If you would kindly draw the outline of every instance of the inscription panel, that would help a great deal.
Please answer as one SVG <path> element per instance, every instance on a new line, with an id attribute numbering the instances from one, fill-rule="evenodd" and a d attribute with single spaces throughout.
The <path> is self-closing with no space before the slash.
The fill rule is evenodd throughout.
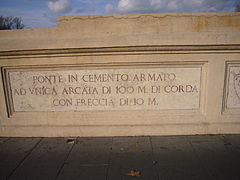
<path id="1" fill-rule="evenodd" d="M 13 111 L 18 112 L 41 111 L 39 112 L 50 111 L 85 111 L 134 110 L 160 110 L 177 109 L 181 110 L 186 109 L 200 109 L 201 77 L 202 67 L 157 67 L 155 68 L 107 69 L 103 69 L 57 70 L 44 69 L 40 70 L 12 70 L 8 72 L 9 79 L 10 93 Z"/>
<path id="2" fill-rule="evenodd" d="M 227 93 L 227 108 L 231 109 L 232 108 L 240 108 L 240 64 L 238 65 L 234 64 L 236 65 L 229 65 L 228 68 L 228 76 Z"/>

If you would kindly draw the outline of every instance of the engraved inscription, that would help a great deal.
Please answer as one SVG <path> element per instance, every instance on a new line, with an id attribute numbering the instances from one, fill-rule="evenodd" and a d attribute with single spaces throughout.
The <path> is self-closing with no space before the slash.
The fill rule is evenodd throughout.
<path id="1" fill-rule="evenodd" d="M 228 86 L 227 103 L 227 108 L 240 108 L 240 66 L 231 66 L 229 67 L 228 82 Z"/>
<path id="2" fill-rule="evenodd" d="M 11 93 L 14 112 L 40 111 L 83 111 L 90 110 L 94 111 L 111 110 L 153 110 L 182 109 L 199 109 L 201 85 L 201 67 L 179 67 L 163 68 L 127 69 L 112 69 L 72 70 L 39 70 L 33 71 L 29 70 L 19 71 L 10 71 L 9 74 Z"/>

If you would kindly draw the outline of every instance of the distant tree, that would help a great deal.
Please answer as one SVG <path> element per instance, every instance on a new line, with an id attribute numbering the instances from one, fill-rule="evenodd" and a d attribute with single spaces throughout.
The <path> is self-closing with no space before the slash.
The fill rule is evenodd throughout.
<path id="1" fill-rule="evenodd" d="M 238 3 L 235 8 L 235 10 L 236 12 L 240 12 L 240 3 Z"/>
<path id="2" fill-rule="evenodd" d="M 18 29 L 22 29 L 26 26 L 22 23 L 22 19 L 18 17 L 8 17 L 0 16 L 0 30 L 5 30 Z"/>

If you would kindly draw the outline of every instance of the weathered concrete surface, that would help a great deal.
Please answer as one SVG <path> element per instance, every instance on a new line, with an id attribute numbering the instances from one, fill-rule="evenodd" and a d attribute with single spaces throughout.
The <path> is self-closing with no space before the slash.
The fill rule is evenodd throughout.
<path id="1" fill-rule="evenodd" d="M 39 143 L 39 139 L 23 138 L 25 139 L 16 138 L 14 139 L 10 138 L 1 145 L 0 158 L 1 159 L 0 174 L 1 179 L 31 179 L 57 179 L 76 179 L 107 180 L 134 179 L 129 174 L 131 170 L 140 171 L 140 176 L 136 179 L 149 180 L 155 180 L 164 179 L 173 180 L 177 179 L 188 180 L 200 180 L 204 179 L 209 180 L 220 179 L 225 179 L 236 180 L 240 178 L 239 170 L 240 160 L 240 135 L 217 135 L 213 136 L 206 135 L 202 136 L 179 136 L 145 137 L 118 137 L 96 138 L 77 138 L 73 141 L 68 141 L 67 138 L 43 138 Z M 27 151 L 23 158 L 24 151 Z M 22 158 L 12 158 L 10 157 L 21 157 Z"/>
<path id="2" fill-rule="evenodd" d="M 1 42 L 0 47 L 1 50 L 51 49 L 66 48 L 106 47 L 121 46 L 152 45 L 198 45 L 202 44 L 206 45 L 221 44 L 239 44 L 239 23 L 240 25 L 239 13 L 208 13 L 176 14 L 172 14 L 150 14 L 128 15 L 115 15 L 93 16 L 59 17 L 57 27 L 55 28 L 38 29 L 20 30 L 16 33 L 15 31 L 5 31 L 0 33 Z M 13 42 L 14 39 L 18 39 L 18 41 Z"/>
<path id="3" fill-rule="evenodd" d="M 82 137 L 103 136 L 178 135 L 240 133 L 240 13 L 193 13 L 191 14 L 154 14 L 59 17 L 57 28 L 37 29 L 30 29 L 14 31 L 0 31 L 0 40 L 0 136 L 13 137 L 35 137 L 78 136 Z M 106 82 L 106 78 L 112 73 L 121 74 L 125 76 L 137 76 L 136 81 L 130 78 L 129 81 L 120 81 L 116 79 L 111 82 Z M 157 82 L 153 77 L 154 72 L 160 74 L 171 74 L 174 78 L 169 81 L 162 80 Z M 57 81 L 58 83 L 49 80 L 49 75 L 53 78 L 61 77 L 70 82 Z M 83 76 L 92 74 L 90 82 L 85 82 Z M 99 91 L 83 91 L 84 88 L 96 89 Z M 103 93 L 102 88 L 106 85 L 109 89 Z M 80 77 L 80 81 L 75 81 L 76 74 Z M 120 91 L 110 91 L 111 88 L 115 90 L 121 87 Z M 106 99 L 108 106 L 103 106 Z M 58 94 L 53 91 L 55 87 Z M 99 74 L 105 75 L 100 78 Z"/>

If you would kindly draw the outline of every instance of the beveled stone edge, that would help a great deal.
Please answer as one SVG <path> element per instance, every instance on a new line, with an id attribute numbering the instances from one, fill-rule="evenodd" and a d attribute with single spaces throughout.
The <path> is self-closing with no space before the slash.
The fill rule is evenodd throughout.
<path id="1" fill-rule="evenodd" d="M 240 44 L 230 44 L 224 45 L 225 44 L 221 45 L 159 45 L 137 46 L 120 46 L 106 47 L 74 48 L 51 49 L 42 49 L 20 50 L 0 51 L 0 57 L 24 56 L 28 56 L 35 55 L 33 56 L 44 55 L 48 56 L 52 55 L 77 54 L 81 55 L 88 54 L 88 55 L 93 54 L 97 54 L 95 55 L 101 54 L 126 53 L 144 53 L 142 52 L 149 53 L 157 53 L 157 52 L 165 54 L 172 53 L 187 53 L 185 54 L 192 53 L 212 52 L 216 53 L 233 52 L 240 52 Z"/>
<path id="2" fill-rule="evenodd" d="M 205 75 L 203 69 L 206 65 L 206 61 L 186 62 L 179 62 L 175 61 L 176 62 L 144 62 L 138 63 L 140 62 L 109 63 L 105 63 L 75 64 L 62 64 L 40 65 L 34 65 L 12 66 L 7 66 L 1 67 L 1 71 L 3 80 L 3 87 L 4 91 L 5 101 L 7 112 L 7 117 L 10 118 L 15 114 L 18 113 L 29 113 L 27 112 L 16 112 L 14 109 L 14 105 L 11 90 L 11 88 L 9 76 L 9 72 L 17 70 L 44 70 L 48 68 L 59 70 L 63 69 L 64 68 L 70 68 L 74 69 L 81 68 L 100 68 L 98 67 L 104 68 L 108 68 L 131 67 L 138 67 L 159 66 L 167 66 L 171 65 L 179 67 L 182 66 L 186 65 L 199 66 L 201 69 L 200 85 L 200 89 L 204 92 L 199 93 L 199 108 L 193 110 L 199 112 L 199 114 L 204 114 L 204 103 L 203 97 L 206 93 L 206 90 L 203 84 L 204 84 L 204 79 Z M 194 111 L 190 109 L 185 109 L 183 110 L 178 110 L 181 111 Z"/>
<path id="3" fill-rule="evenodd" d="M 164 135 L 189 135 L 212 134 L 239 134 L 240 124 L 239 122 L 207 122 L 205 123 L 200 123 L 172 124 L 134 125 L 124 125 L 114 126 L 110 125 L 98 126 L 91 125 L 87 126 L 75 126 L 77 125 L 69 126 L 41 126 L 27 125 L 23 126 L 19 125 L 10 125 L 4 126 L 6 125 L 1 126 L 0 131 L 0 136 L 3 137 L 40 137 L 38 136 L 45 137 L 93 137 L 91 132 L 95 131 L 94 137 L 119 136 L 142 136 L 155 135 L 153 136 L 159 135 L 163 136 Z M 110 133 L 104 129 L 107 128 L 112 129 L 111 133 Z M 176 129 L 174 132 L 172 132 L 173 128 Z M 33 133 L 29 136 L 29 132 Z M 128 131 L 125 129 L 128 128 Z"/>
<path id="4" fill-rule="evenodd" d="M 13 112 L 13 103 L 11 93 L 10 86 L 9 82 L 10 82 L 8 73 L 7 68 L 3 67 L 1 67 L 1 70 L 3 82 L 3 88 L 5 100 L 6 107 L 7 113 L 7 117 L 10 118 L 12 116 Z"/>
<path id="5" fill-rule="evenodd" d="M 237 15 L 238 17 L 239 12 L 193 12 L 189 13 L 157 13 L 131 14 L 116 14 L 110 15 L 112 14 L 98 15 L 90 15 L 72 16 L 58 16 L 57 19 L 57 24 L 58 24 L 62 21 L 69 21 L 77 19 L 82 20 L 101 19 L 105 18 L 124 19 L 137 19 L 143 17 L 163 18 L 168 17 L 211 17 L 215 16 L 219 17 L 224 16 L 232 16 Z"/>
<path id="6" fill-rule="evenodd" d="M 228 89 L 229 81 L 229 70 L 231 66 L 235 66 L 236 65 L 240 66 L 240 60 L 232 61 L 232 60 L 230 61 L 226 61 L 225 64 L 224 82 L 223 92 L 222 105 L 222 109 L 221 114 L 224 115 L 240 115 L 240 108 L 227 108 Z"/>

